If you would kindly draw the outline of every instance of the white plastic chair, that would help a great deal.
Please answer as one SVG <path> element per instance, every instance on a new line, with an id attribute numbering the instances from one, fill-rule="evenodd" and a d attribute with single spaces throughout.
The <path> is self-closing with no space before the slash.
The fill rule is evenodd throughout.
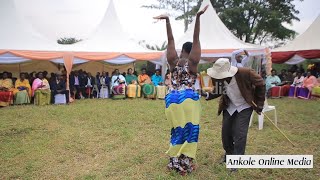
<path id="1" fill-rule="evenodd" d="M 263 112 L 265 113 L 266 112 L 274 110 L 274 121 L 276 122 L 274 122 L 277 127 L 277 120 L 278 122 L 277 118 L 276 107 L 274 106 L 269 106 L 267 102 L 267 100 L 266 98 L 264 105 L 264 107 L 262 111 Z M 264 119 L 264 115 L 262 114 L 260 115 L 258 115 L 258 124 L 259 130 L 262 130 L 263 128 Z M 252 119 L 253 119 L 254 112 L 253 112 L 250 118 L 249 128 L 250 126 L 251 128 L 252 123 Z"/>

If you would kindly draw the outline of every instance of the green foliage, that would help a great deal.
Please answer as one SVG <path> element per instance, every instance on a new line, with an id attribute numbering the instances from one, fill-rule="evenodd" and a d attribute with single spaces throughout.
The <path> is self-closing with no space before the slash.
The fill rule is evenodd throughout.
<path id="1" fill-rule="evenodd" d="M 225 24 L 237 37 L 246 42 L 253 43 L 263 43 L 264 41 L 277 40 L 283 40 L 292 38 L 296 35 L 295 31 L 288 29 L 281 24 L 286 23 L 291 24 L 295 20 L 300 20 L 296 15 L 300 12 L 296 10 L 293 0 L 211 0 L 211 2 L 215 8 L 221 19 Z"/>
<path id="2" fill-rule="evenodd" d="M 63 37 L 65 38 L 61 38 L 57 40 L 57 43 L 60 44 L 74 44 L 78 42 L 82 41 L 82 39 L 73 38 L 69 38 Z"/>
<path id="3" fill-rule="evenodd" d="M 199 8 L 201 4 L 201 1 L 199 0 L 157 0 L 158 2 L 159 3 L 149 5 L 145 5 L 141 7 L 155 9 L 164 9 L 173 10 L 175 15 L 176 20 L 183 20 L 184 22 L 184 30 L 185 32 L 188 28 L 188 25 L 192 22 L 195 12 L 197 12 L 197 8 Z"/>
<path id="4" fill-rule="evenodd" d="M 160 46 L 158 45 L 152 45 L 145 42 L 147 41 L 143 40 L 139 42 L 139 44 L 147 48 L 147 49 L 159 51 L 163 51 L 167 49 L 167 43 L 165 40 Z"/>

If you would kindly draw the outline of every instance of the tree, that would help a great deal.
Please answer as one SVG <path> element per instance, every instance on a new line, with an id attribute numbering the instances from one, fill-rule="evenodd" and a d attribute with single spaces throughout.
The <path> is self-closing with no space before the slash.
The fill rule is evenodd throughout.
<path id="1" fill-rule="evenodd" d="M 295 20 L 299 21 L 299 19 L 296 15 L 300 13 L 297 11 L 293 2 L 295 0 L 211 0 L 211 2 L 215 8 L 219 16 L 224 23 L 237 37 L 246 42 L 253 43 L 258 43 L 260 44 L 267 40 L 283 40 L 293 38 L 296 34 L 296 32 L 287 28 L 283 26 L 283 23 L 291 24 Z"/>
<path id="2" fill-rule="evenodd" d="M 145 40 L 141 40 L 143 41 L 139 41 L 139 44 L 142 46 L 146 47 L 148 49 L 152 50 L 163 51 L 167 49 L 167 42 L 165 41 L 160 45 L 162 46 L 155 45 L 147 44 Z"/>
<path id="3" fill-rule="evenodd" d="M 57 40 L 57 43 L 60 44 L 74 44 L 78 42 L 82 41 L 82 39 L 73 38 L 69 38 L 63 37 L 65 38 L 61 38 Z"/>
<path id="4" fill-rule="evenodd" d="M 158 9 L 164 9 L 173 10 L 175 15 L 176 20 L 183 20 L 184 22 L 184 30 L 185 32 L 188 28 L 188 26 L 193 20 L 193 18 L 195 14 L 199 8 L 201 4 L 201 0 L 157 0 L 158 2 L 158 4 L 147 5 L 141 6 L 145 8 Z"/>

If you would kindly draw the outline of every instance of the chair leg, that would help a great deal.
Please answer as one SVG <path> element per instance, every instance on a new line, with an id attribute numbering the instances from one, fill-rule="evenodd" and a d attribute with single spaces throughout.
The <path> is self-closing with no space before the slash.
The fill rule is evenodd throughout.
<path id="1" fill-rule="evenodd" d="M 258 120 L 259 124 L 258 122 L 259 130 L 261 130 L 263 129 L 263 127 L 264 115 L 262 114 L 258 116 Z"/>
<path id="2" fill-rule="evenodd" d="M 251 127 L 252 123 L 253 115 L 254 117 L 254 113 L 253 111 L 250 118 L 249 127 Z"/>
<path id="3" fill-rule="evenodd" d="M 277 113 L 275 108 L 274 110 L 274 114 L 275 118 L 274 116 L 275 122 L 276 127 L 277 125 L 277 120 L 278 122 L 277 117 Z"/>

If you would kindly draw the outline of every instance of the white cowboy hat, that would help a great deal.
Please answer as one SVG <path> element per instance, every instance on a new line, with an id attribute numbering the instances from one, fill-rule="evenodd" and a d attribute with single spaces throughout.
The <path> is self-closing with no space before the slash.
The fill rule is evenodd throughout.
<path id="1" fill-rule="evenodd" d="M 212 68 L 207 69 L 207 74 L 211 77 L 215 79 L 222 79 L 230 77 L 232 77 L 237 73 L 238 69 L 237 67 L 231 66 L 229 59 L 225 58 L 220 58 L 214 63 Z"/>

